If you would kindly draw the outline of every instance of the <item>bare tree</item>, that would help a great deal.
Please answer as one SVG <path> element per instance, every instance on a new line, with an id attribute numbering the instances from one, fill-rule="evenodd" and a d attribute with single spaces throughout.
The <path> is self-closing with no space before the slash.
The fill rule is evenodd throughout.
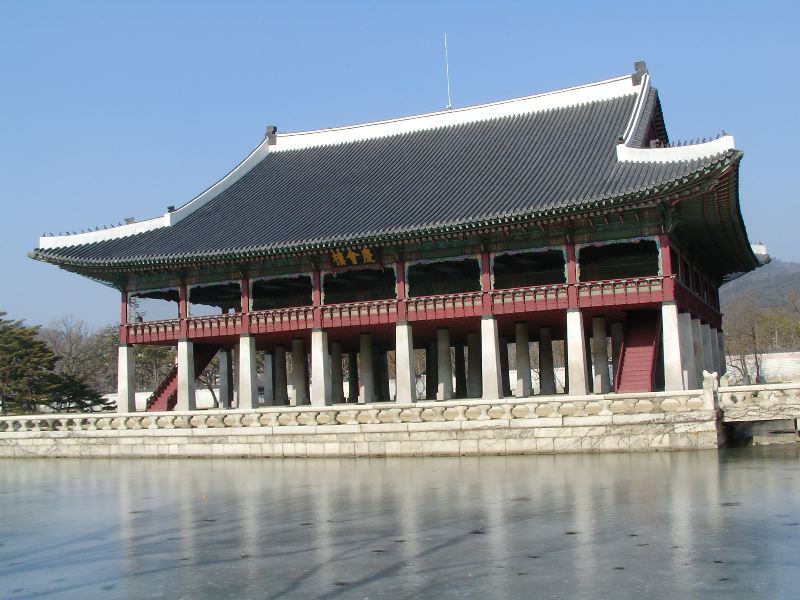
<path id="1" fill-rule="evenodd" d="M 46 327 L 40 330 L 39 337 L 48 344 L 57 357 L 56 372 L 76 376 L 85 375 L 88 366 L 87 361 L 91 352 L 93 333 L 85 322 L 78 319 L 71 315 L 66 315 L 57 320 L 52 322 Z"/>
<path id="2" fill-rule="evenodd" d="M 727 309 L 724 326 L 725 334 L 725 344 L 728 355 L 728 364 L 743 382 L 748 383 L 762 380 L 761 364 L 767 340 L 762 327 L 762 310 L 758 306 L 754 298 L 748 297 L 734 301 Z"/>

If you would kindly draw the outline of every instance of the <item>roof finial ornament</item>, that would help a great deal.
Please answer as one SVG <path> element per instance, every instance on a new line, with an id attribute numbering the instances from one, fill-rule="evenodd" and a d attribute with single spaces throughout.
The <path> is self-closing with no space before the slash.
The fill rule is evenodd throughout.
<path id="1" fill-rule="evenodd" d="M 268 145 L 275 145 L 277 137 L 277 126 L 273 125 L 269 125 L 266 129 L 265 137 L 266 137 L 268 141 Z"/>
<path id="2" fill-rule="evenodd" d="M 636 61 L 634 64 L 635 72 L 632 76 L 632 85 L 640 85 L 643 75 L 648 74 L 649 72 L 645 61 Z"/>

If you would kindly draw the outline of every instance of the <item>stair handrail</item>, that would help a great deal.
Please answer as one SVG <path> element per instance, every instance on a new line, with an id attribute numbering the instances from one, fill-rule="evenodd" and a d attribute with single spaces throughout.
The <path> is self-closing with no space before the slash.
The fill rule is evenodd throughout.
<path id="1" fill-rule="evenodd" d="M 177 375 L 178 366 L 176 362 L 172 368 L 147 399 L 146 410 L 149 410 L 158 398 L 166 389 L 169 384 Z"/>
<path id="2" fill-rule="evenodd" d="M 661 323 L 661 317 L 660 313 L 656 319 L 655 333 L 652 348 L 652 353 L 653 359 L 650 366 L 650 386 L 652 390 L 656 389 L 655 375 L 656 375 L 658 359 L 659 359 L 658 347 L 661 341 L 661 334 L 662 330 Z"/>
<path id="3" fill-rule="evenodd" d="M 627 324 L 624 324 L 623 334 L 620 345 L 618 361 L 617 368 L 614 378 L 614 391 L 617 392 L 619 388 L 619 384 L 621 380 L 621 377 L 624 365 L 624 358 L 626 347 L 625 341 L 627 336 Z"/>

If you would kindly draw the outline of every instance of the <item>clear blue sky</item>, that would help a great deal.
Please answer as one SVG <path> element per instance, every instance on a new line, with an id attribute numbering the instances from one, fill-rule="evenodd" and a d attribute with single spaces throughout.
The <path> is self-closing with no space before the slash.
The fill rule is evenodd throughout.
<path id="1" fill-rule="evenodd" d="M 741 181 L 742 208 L 751 240 L 766 242 L 773 257 L 799 261 L 798 231 L 800 212 L 794 151 L 800 137 L 797 114 L 800 9 L 797 2 L 394 2 L 4 2 L 0 3 L 0 169 L 3 237 L 0 253 L 0 310 L 39 325 L 69 313 L 96 326 L 118 319 L 118 292 L 26 257 L 42 232 L 70 231 L 162 214 L 167 204 L 182 205 L 233 167 L 262 139 L 265 125 L 276 124 L 281 131 L 321 128 L 437 110 L 446 106 L 442 35 L 448 33 L 454 106 L 461 106 L 530 94 L 627 74 L 635 60 L 645 59 L 662 99 L 668 129 L 673 140 L 709 136 L 726 129 L 745 153 Z"/>

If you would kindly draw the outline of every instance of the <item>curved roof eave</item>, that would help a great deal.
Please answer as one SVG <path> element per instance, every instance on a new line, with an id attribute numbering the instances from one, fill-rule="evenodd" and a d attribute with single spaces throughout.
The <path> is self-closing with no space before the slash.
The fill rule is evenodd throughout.
<path id="1" fill-rule="evenodd" d="M 601 208 L 608 210 L 622 210 L 643 201 L 655 202 L 695 181 L 716 171 L 721 171 L 740 158 L 741 153 L 737 151 L 720 155 L 712 164 L 704 165 L 695 172 L 681 175 L 672 181 L 662 183 L 656 189 L 644 188 L 624 195 L 598 198 L 579 206 L 568 206 L 550 209 L 537 213 L 519 214 L 460 223 L 444 223 L 438 226 L 423 229 L 413 228 L 374 235 L 369 234 L 358 237 L 349 237 L 345 239 L 307 240 L 291 245 L 275 245 L 194 253 L 187 252 L 177 256 L 139 256 L 112 260 L 70 258 L 56 255 L 46 249 L 38 249 L 30 254 L 31 258 L 61 266 L 103 271 L 124 270 L 139 267 L 177 266 L 237 259 L 249 259 L 303 253 L 329 249 L 344 241 L 351 245 L 374 243 L 379 241 L 400 243 L 417 238 L 454 231 L 467 232 L 494 228 L 512 223 L 533 222 L 554 218 L 566 218 Z"/>

